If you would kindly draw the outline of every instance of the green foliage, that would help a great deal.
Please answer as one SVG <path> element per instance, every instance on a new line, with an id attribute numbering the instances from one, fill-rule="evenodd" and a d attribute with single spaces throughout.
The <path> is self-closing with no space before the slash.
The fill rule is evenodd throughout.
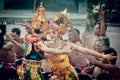
<path id="1" fill-rule="evenodd" d="M 88 18 L 91 24 L 92 28 L 93 28 L 97 21 L 98 22 L 99 21 L 99 17 L 98 13 L 94 13 L 93 11 L 95 6 L 96 6 L 101 3 L 99 2 L 102 1 L 101 5 L 102 4 L 105 4 L 105 8 L 108 0 L 88 0 L 87 2 L 87 6 Z M 105 21 L 108 22 L 109 22 L 108 18 L 109 16 L 108 12 L 106 12 L 105 15 Z"/>

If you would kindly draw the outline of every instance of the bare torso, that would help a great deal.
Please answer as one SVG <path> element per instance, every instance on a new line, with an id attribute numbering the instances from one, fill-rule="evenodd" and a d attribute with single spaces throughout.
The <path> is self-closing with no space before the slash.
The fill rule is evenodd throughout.
<path id="1" fill-rule="evenodd" d="M 13 46 L 9 44 L 5 44 L 1 50 L 0 48 L 0 59 L 5 62 L 10 63 L 14 63 L 16 58 L 15 55 L 15 53 L 13 49 Z"/>

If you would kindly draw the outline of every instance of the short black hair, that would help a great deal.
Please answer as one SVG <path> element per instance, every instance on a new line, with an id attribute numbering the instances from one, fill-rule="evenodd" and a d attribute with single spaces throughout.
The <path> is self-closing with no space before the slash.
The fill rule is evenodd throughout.
<path id="1" fill-rule="evenodd" d="M 76 28 L 74 28 L 78 35 L 80 35 L 80 31 Z M 71 29 L 67 32 L 71 32 L 72 30 Z"/>
<path id="2" fill-rule="evenodd" d="M 78 34 L 79 36 L 80 34 L 80 32 L 76 27 L 75 30 Z"/>
<path id="3" fill-rule="evenodd" d="M 112 56 L 117 56 L 117 51 L 113 48 L 111 47 L 102 51 L 104 54 L 112 54 Z M 115 65 L 117 60 L 117 58 L 110 60 L 111 64 Z"/>
<path id="4" fill-rule="evenodd" d="M 18 35 L 19 35 L 21 34 L 21 30 L 18 28 L 14 28 L 13 27 L 12 32 L 14 32 Z"/>

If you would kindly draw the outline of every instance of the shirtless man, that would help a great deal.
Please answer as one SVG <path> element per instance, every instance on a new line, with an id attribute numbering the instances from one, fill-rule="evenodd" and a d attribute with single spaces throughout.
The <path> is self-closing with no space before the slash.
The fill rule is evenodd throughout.
<path id="1" fill-rule="evenodd" d="M 89 45 L 87 46 L 92 45 L 88 48 L 93 49 L 94 49 L 95 43 L 98 37 L 103 36 L 107 37 L 106 36 L 106 33 L 107 27 L 104 22 L 104 11 L 100 9 L 101 10 L 98 10 L 99 15 L 100 19 L 100 23 L 97 23 L 94 28 L 94 35 L 92 36 L 92 40 L 89 40 L 93 42 L 91 44 L 87 44 Z"/>
<path id="2" fill-rule="evenodd" d="M 8 33 L 4 36 L 9 40 L 11 41 L 7 43 L 13 45 L 14 50 L 16 54 L 16 57 L 19 58 L 23 57 L 24 49 L 23 45 L 22 47 L 23 42 L 21 38 L 20 37 L 21 32 L 19 28 L 13 28 L 12 31 L 13 32 L 8 34 Z"/>
<path id="3" fill-rule="evenodd" d="M 120 71 L 120 68 L 115 65 L 109 64 L 104 64 L 100 62 L 95 59 L 94 59 L 90 61 L 93 62 L 91 63 L 101 68 L 102 69 L 109 71 L 109 73 L 108 74 L 112 76 L 112 80 L 119 80 L 120 74 L 119 75 Z"/>
<path id="4" fill-rule="evenodd" d="M 13 79 L 17 79 L 18 77 L 17 72 L 16 74 L 16 69 L 14 65 L 15 59 L 16 59 L 16 55 L 14 51 L 13 45 L 7 43 L 5 44 L 4 44 L 3 48 L 0 49 L 0 62 L 1 60 L 0 67 L 0 80 L 4 80 Z"/>
<path id="5" fill-rule="evenodd" d="M 74 67 L 78 67 L 82 69 L 87 66 L 86 59 L 86 55 L 82 54 L 79 54 L 81 53 L 77 51 L 73 51 L 68 54 L 71 62 Z M 79 36 L 80 36 L 80 34 L 79 29 L 78 31 L 75 27 L 74 29 L 72 25 L 71 28 L 68 32 L 68 37 L 70 42 L 77 44 L 80 46 L 82 46 L 82 42 Z"/>

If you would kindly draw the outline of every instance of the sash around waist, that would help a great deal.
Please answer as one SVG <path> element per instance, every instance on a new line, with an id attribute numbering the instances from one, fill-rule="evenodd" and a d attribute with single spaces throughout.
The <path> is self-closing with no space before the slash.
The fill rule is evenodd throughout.
<path id="1" fill-rule="evenodd" d="M 32 60 L 23 60 L 23 63 L 30 65 L 41 65 L 42 63 L 42 61 Z"/>

